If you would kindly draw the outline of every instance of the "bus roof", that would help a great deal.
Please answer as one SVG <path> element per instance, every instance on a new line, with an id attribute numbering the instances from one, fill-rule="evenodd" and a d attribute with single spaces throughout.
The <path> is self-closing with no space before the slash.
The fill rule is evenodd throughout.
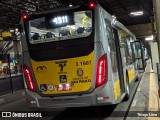
<path id="1" fill-rule="evenodd" d="M 63 7 L 55 8 L 43 11 L 35 13 L 35 15 L 46 14 L 54 12 L 59 12 L 64 10 L 68 10 L 75 9 L 81 6 L 76 6 L 68 7 L 70 6 L 66 7 Z M 33 14 L 32 13 L 32 15 L 33 15 Z"/>

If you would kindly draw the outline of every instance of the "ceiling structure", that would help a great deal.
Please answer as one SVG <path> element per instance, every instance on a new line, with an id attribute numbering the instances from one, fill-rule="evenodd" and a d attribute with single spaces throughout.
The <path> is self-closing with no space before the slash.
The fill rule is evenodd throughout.
<path id="1" fill-rule="evenodd" d="M 126 26 L 138 24 L 150 23 L 150 17 L 153 16 L 153 5 L 152 0 L 100 0 L 100 4 L 104 6 L 111 14 L 116 16 L 118 20 Z M 135 12 L 137 11 L 143 11 L 143 15 L 141 16 L 131 16 L 130 14 L 131 12 Z"/>
<path id="2" fill-rule="evenodd" d="M 20 27 L 20 21 L 22 12 L 23 13 L 27 13 L 31 14 L 33 13 L 42 11 L 63 6 L 69 6 L 70 4 L 75 5 L 80 5 L 80 4 L 88 2 L 90 0 L 0 0 L 0 31 L 4 30 L 15 29 L 19 27 Z M 123 24 L 126 26 L 134 25 L 139 24 L 150 23 L 151 21 L 150 19 L 153 15 L 153 10 L 152 12 L 153 6 L 152 0 L 97 0 L 100 5 L 105 9 L 112 15 L 116 16 L 117 20 L 118 20 Z M 13 43 L 9 41 L 0 41 L 0 55 L 2 54 L 6 54 L 13 46 Z M 142 16 L 134 17 L 130 15 L 130 12 L 139 11 L 139 10 L 144 12 L 144 14 Z M 4 56 L 0 56 L 0 58 L 2 57 Z"/>
<path id="3" fill-rule="evenodd" d="M 69 4 L 78 5 L 82 3 L 89 1 L 87 0 L 0 0 L 0 29 L 3 29 L 14 28 L 18 26 L 19 26 L 21 14 L 26 12 L 30 14 L 41 11 L 46 10 L 51 8 L 55 8 L 63 6 L 68 6 Z M 153 16 L 152 9 L 152 0 L 97 0 L 99 4 L 105 8 L 110 14 L 116 16 L 116 18 L 126 26 L 138 24 L 149 23 L 150 21 L 150 17 Z M 134 17 L 130 16 L 130 12 L 134 11 L 138 11 L 136 10 L 142 10 L 144 11 L 144 15 L 138 17 Z"/>

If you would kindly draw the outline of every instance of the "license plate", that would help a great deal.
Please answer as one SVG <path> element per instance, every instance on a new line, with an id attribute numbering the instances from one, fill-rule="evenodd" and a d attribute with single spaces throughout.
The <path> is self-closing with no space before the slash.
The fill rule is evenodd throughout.
<path id="1" fill-rule="evenodd" d="M 68 91 L 72 90 L 72 85 L 68 84 L 66 84 L 60 85 L 62 84 L 58 85 L 57 90 L 57 91 L 61 92 L 59 91 Z"/>

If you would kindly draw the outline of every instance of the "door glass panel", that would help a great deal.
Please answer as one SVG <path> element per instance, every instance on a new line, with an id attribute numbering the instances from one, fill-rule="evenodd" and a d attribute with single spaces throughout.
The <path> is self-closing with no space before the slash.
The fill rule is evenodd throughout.
<path id="1" fill-rule="evenodd" d="M 142 53 L 143 55 L 142 50 L 141 43 L 138 41 L 132 43 L 132 47 L 134 52 L 135 61 L 136 67 L 138 70 L 144 70 L 144 62 L 143 57 Z"/>

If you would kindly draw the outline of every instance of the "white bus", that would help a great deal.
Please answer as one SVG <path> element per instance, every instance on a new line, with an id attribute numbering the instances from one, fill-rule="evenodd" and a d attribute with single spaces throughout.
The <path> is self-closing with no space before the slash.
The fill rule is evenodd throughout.
<path id="1" fill-rule="evenodd" d="M 135 59 L 139 50 L 134 43 L 136 39 L 134 34 L 133 34 L 124 26 L 114 18 L 97 3 L 91 2 L 83 5 L 56 9 L 31 15 L 23 14 L 21 22 L 23 27 L 21 38 L 23 57 L 23 67 L 26 96 L 27 102 L 29 106 L 36 107 L 50 108 L 65 107 L 95 106 L 114 104 L 120 103 L 123 99 L 128 100 L 130 92 L 130 85 L 138 76 L 138 70 L 137 68 L 138 64 Z"/>

